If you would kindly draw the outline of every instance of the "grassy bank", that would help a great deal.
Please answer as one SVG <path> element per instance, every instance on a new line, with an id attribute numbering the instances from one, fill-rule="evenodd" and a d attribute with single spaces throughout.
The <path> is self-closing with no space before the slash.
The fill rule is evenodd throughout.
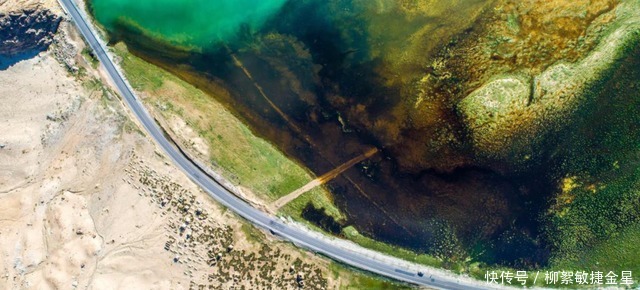
<path id="1" fill-rule="evenodd" d="M 301 167 L 285 156 L 272 145 L 264 140 L 257 137 L 239 120 L 213 98 L 171 74 L 128 53 L 125 45 L 121 43 L 115 46 L 115 53 L 122 58 L 121 65 L 125 72 L 129 81 L 136 91 L 143 92 L 144 103 L 151 106 L 167 120 L 177 117 L 183 120 L 208 146 L 209 161 L 213 167 L 234 183 L 250 190 L 265 202 L 270 202 L 302 186 L 312 180 L 312 176 Z"/>
<path id="2" fill-rule="evenodd" d="M 313 179 L 312 175 L 282 153 L 269 143 L 257 137 L 239 120 L 213 98 L 173 75 L 129 53 L 125 45 L 120 43 L 114 47 L 114 51 L 121 59 L 120 64 L 133 88 L 141 94 L 145 103 L 161 114 L 166 121 L 178 116 L 203 139 L 208 146 L 210 165 L 235 184 L 250 190 L 267 203 L 275 200 L 306 184 Z M 325 213 L 336 220 L 343 220 L 344 216 L 331 200 L 330 195 L 324 187 L 318 187 L 304 194 L 281 209 L 280 214 L 291 217 L 316 229 L 320 229 L 302 218 L 302 209 L 310 203 L 317 209 L 324 209 Z M 346 227 L 342 234 L 347 238 L 365 247 L 411 261 L 433 266 L 442 266 L 438 260 L 430 256 L 395 247 L 371 239 L 360 234 L 352 227 Z"/>
<path id="3" fill-rule="evenodd" d="M 413 289 L 409 285 L 386 279 L 382 278 L 375 278 L 368 274 L 364 273 L 359 270 L 337 263 L 331 263 L 329 267 L 333 275 L 333 279 L 344 281 L 341 285 L 340 290 L 354 290 L 358 289 L 377 290 Z"/>
<path id="4" fill-rule="evenodd" d="M 129 53 L 124 44 L 117 44 L 113 50 L 121 59 L 120 64 L 133 88 L 142 94 L 145 103 L 161 113 L 163 118 L 180 117 L 209 144 L 209 154 L 211 165 L 236 184 L 250 189 L 260 198 L 268 202 L 275 200 L 312 180 L 312 176 L 297 164 L 289 159 L 269 143 L 253 135 L 250 130 L 213 98 L 171 74 Z M 341 289 L 409 289 L 410 286 L 383 279 L 336 263 L 330 263 L 330 270 L 335 279 L 341 279 Z M 343 219 L 342 214 L 333 204 L 326 189 L 319 187 L 306 193 L 285 206 L 280 212 L 302 222 L 301 210 L 309 203 L 318 208 L 324 208 L 327 214 L 338 219 Z M 257 242 L 266 238 L 264 234 L 249 226 L 242 226 L 242 229 L 252 241 Z"/>
<path id="5" fill-rule="evenodd" d="M 348 239 L 364 247 L 380 252 L 389 254 L 406 260 L 425 265 L 436 267 L 442 267 L 441 261 L 432 256 L 425 254 L 421 254 L 405 249 L 393 246 L 370 238 L 362 235 L 353 227 L 350 226 L 343 229 L 343 235 Z"/>
<path id="6" fill-rule="evenodd" d="M 280 213 L 286 216 L 290 216 L 295 219 L 302 221 L 303 219 L 301 215 L 302 210 L 307 204 L 311 203 L 316 209 L 324 209 L 325 214 L 337 220 L 341 220 L 345 217 L 338 208 L 332 203 L 326 190 L 321 187 L 317 187 L 290 202 L 281 209 Z"/>

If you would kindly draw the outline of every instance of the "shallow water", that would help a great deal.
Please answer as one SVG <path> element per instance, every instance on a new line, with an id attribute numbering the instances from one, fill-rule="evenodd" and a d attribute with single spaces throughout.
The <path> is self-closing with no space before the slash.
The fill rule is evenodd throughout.
<path id="1" fill-rule="evenodd" d="M 334 221 L 315 209 L 305 208 L 304 216 L 333 232 L 339 232 L 335 227 L 353 225 L 364 234 L 383 241 L 427 252 L 437 239 L 448 238 L 439 236 L 443 223 L 452 225 L 462 244 L 471 251 L 474 258 L 492 262 L 508 263 L 524 257 L 528 263 L 543 263 L 546 259 L 544 245 L 536 240 L 538 233 L 536 218 L 543 208 L 545 194 L 551 186 L 543 172 L 507 177 L 493 171 L 472 166 L 444 172 L 428 168 L 412 171 L 404 170 L 397 161 L 399 152 L 386 149 L 383 141 L 356 121 L 347 119 L 347 107 L 336 106 L 337 98 L 347 103 L 362 104 L 363 115 L 379 117 L 391 131 L 400 125 L 392 111 L 403 104 L 401 87 L 385 84 L 399 82 L 416 68 L 399 60 L 392 64 L 379 55 L 391 58 L 401 53 L 395 48 L 418 27 L 428 26 L 439 18 L 421 16 L 409 27 L 382 17 L 378 11 L 392 10 L 388 1 L 361 3 L 357 1 L 266 1 L 258 7 L 247 4 L 248 0 L 237 2 L 220 1 L 221 6 L 204 5 L 202 1 L 189 1 L 185 7 L 176 8 L 181 1 L 159 1 L 92 0 L 93 10 L 100 22 L 112 31 L 112 41 L 126 41 L 133 53 L 171 72 L 215 96 L 238 116 L 247 121 L 257 134 L 269 140 L 320 176 L 373 147 L 381 149 L 380 154 L 355 166 L 328 184 L 337 206 L 346 213 L 347 221 Z M 475 16 L 484 1 L 473 1 L 455 17 L 462 18 Z M 509 252 L 501 237 L 517 232 L 520 245 Z M 465 28 L 453 25 L 447 33 L 434 25 L 434 39 Z M 211 82 L 223 85 L 232 94 L 227 98 L 215 92 Z M 400 76 L 395 81 L 382 76 L 380 70 L 398 70 Z M 402 138 L 419 139 L 421 132 L 406 130 Z M 160 40 L 181 45 L 181 49 L 156 43 Z M 425 53 L 438 45 L 423 46 Z M 434 11 L 449 12 L 441 7 L 434 7 Z M 244 70 L 250 72 L 252 79 L 248 78 Z M 184 50 L 185 45 L 197 48 Z M 258 83 L 264 94 L 254 85 Z"/>
<path id="2" fill-rule="evenodd" d="M 244 25 L 254 30 L 259 28 L 282 7 L 286 0 L 158 0 L 91 0 L 94 15 L 98 21 L 109 29 L 114 29 L 117 22 L 127 22 L 132 25 L 136 25 L 151 34 L 168 41 L 182 45 L 202 48 L 221 41 L 232 41 Z"/>

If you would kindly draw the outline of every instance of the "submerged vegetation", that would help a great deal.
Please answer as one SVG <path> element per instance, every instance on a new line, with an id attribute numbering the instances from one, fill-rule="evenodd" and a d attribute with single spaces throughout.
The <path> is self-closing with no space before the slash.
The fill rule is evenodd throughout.
<path id="1" fill-rule="evenodd" d="M 250 130 L 221 106 L 201 91 L 167 72 L 144 61 L 128 53 L 124 45 L 120 44 L 115 47 L 115 51 L 122 59 L 121 65 L 126 72 L 129 80 L 136 90 L 143 92 L 145 102 L 153 107 L 168 120 L 172 120 L 174 115 L 181 118 L 196 131 L 198 137 L 205 139 L 209 150 L 205 152 L 208 156 L 212 165 L 223 170 L 224 175 L 239 186 L 248 188 L 266 200 L 270 201 L 290 192 L 311 180 L 311 176 L 300 167 L 277 151 L 272 145 L 253 135 Z"/>
<path id="2" fill-rule="evenodd" d="M 209 146 L 210 159 L 238 184 L 254 190 L 266 201 L 273 201 L 373 147 L 381 152 L 286 205 L 280 213 L 315 224 L 319 228 L 383 251 L 409 256 L 419 252 L 422 262 L 474 273 L 482 266 L 538 269 L 592 265 L 611 253 L 611 268 L 632 265 L 635 257 L 624 258 L 624 253 L 632 250 L 640 218 L 640 113 L 640 50 L 640 4 L 637 0 L 519 1 L 455 1 L 449 4 L 430 1 L 264 1 L 253 10 L 237 12 L 236 7 L 222 0 L 222 14 L 211 23 L 201 21 L 211 7 L 196 1 L 175 11 L 179 1 L 150 2 L 137 0 L 137 7 L 120 12 L 106 5 L 119 0 L 92 0 L 92 11 L 111 33 L 112 42 L 124 41 L 136 57 L 125 56 L 123 66 L 133 76 L 132 85 L 151 91 L 150 104 L 183 118 Z M 170 71 L 174 76 L 156 74 L 145 61 Z M 283 156 L 293 157 L 313 173 L 311 175 Z M 223 105 L 210 105 L 211 96 Z M 188 83 L 196 87 L 177 90 Z M 247 125 L 230 120 L 242 119 Z M 618 238 L 623 247 L 615 248 Z"/>

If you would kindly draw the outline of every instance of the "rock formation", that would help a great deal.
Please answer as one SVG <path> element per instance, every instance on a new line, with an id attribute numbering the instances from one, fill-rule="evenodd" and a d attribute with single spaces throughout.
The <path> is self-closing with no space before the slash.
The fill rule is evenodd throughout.
<path id="1" fill-rule="evenodd" d="M 0 53 L 6 55 L 14 55 L 32 51 L 38 51 L 45 50 L 51 43 L 55 32 L 61 19 L 56 15 L 47 10 L 24 10 L 14 14 L 10 14 L 1 16 L 0 21 L 0 39 L 3 39 L 0 43 Z"/>
<path id="2" fill-rule="evenodd" d="M 509 163 L 517 166 L 533 157 L 547 134 L 558 131 L 574 118 L 573 113 L 577 108 L 590 104 L 594 97 L 592 89 L 614 72 L 628 53 L 629 48 L 637 45 L 640 26 L 637 14 L 624 12 L 634 10 L 629 2 L 618 6 L 616 25 L 608 31 L 597 46 L 581 60 L 571 63 L 561 61 L 548 67 L 530 79 L 521 80 L 514 76 L 502 76 L 488 82 L 464 98 L 458 105 L 458 110 L 468 131 L 475 153 L 482 159 L 486 158 Z"/>
<path id="3" fill-rule="evenodd" d="M 46 50 L 53 41 L 53 37 L 58 28 L 59 24 L 62 19 L 60 10 L 55 2 L 47 1 L 5 1 L 0 3 L 0 55 L 5 57 L 26 54 L 36 53 L 40 51 Z"/>

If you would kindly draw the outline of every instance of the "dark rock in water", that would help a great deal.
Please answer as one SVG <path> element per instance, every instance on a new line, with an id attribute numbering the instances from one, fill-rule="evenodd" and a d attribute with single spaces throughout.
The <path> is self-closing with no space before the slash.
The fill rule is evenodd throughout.
<path id="1" fill-rule="evenodd" d="M 30 50 L 44 50 L 52 43 L 54 35 L 59 25 L 61 18 L 57 15 L 52 13 L 48 10 L 25 10 L 19 12 L 7 14 L 7 15 L 0 14 L 0 54 L 6 56 L 11 56 L 27 52 Z"/>
<path id="2" fill-rule="evenodd" d="M 53 41 L 54 34 L 57 30 L 62 18 L 48 10 L 44 9 L 32 9 L 5 13 L 0 12 L 0 69 L 3 69 L 16 62 L 33 56 L 42 51 L 46 50 Z"/>

